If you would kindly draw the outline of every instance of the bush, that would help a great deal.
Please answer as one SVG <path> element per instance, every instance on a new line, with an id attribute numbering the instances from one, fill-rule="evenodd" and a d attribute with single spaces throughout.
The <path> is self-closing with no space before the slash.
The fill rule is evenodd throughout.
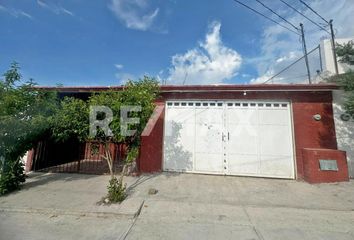
<path id="1" fill-rule="evenodd" d="M 351 115 L 352 116 L 354 116 L 354 73 L 353 71 L 349 71 L 349 72 L 342 74 L 337 75 L 330 78 L 329 81 L 337 83 L 345 92 L 346 103 L 345 101 L 344 106 L 344 107 L 347 113 Z"/>
<path id="2" fill-rule="evenodd" d="M 50 128 L 50 123 L 53 116 L 57 109 L 58 98 L 55 92 L 40 91 L 33 87 L 36 85 L 31 78 L 27 83 L 23 81 L 18 64 L 16 62 L 11 65 L 9 70 L 3 75 L 4 79 L 0 79 L 0 161 L 2 162 L 0 165 L 0 195 L 10 192 L 19 188 L 21 183 L 25 181 L 24 169 L 21 160 L 26 151 L 30 149 L 40 141 L 45 138 Z"/>
<path id="3" fill-rule="evenodd" d="M 115 203 L 119 203 L 123 201 L 126 197 L 126 191 L 125 193 L 126 188 L 126 184 L 124 185 L 123 186 L 123 182 L 118 180 L 116 177 L 114 177 L 109 181 L 108 190 L 108 195 L 107 197 L 110 202 Z"/>
<path id="4" fill-rule="evenodd" d="M 25 182 L 25 178 L 24 169 L 23 163 L 19 160 L 14 160 L 16 161 L 8 161 L 4 164 L 1 175 L 0 176 L 0 196 L 15 190 L 19 189 L 21 183 Z"/>

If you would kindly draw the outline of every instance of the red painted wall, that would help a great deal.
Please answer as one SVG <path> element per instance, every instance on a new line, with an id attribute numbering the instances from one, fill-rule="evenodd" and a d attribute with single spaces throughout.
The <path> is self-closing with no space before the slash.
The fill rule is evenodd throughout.
<path id="1" fill-rule="evenodd" d="M 304 179 L 304 165 L 302 153 L 302 149 L 307 148 L 316 148 L 337 149 L 337 145 L 334 125 L 332 105 L 332 95 L 331 91 L 248 91 L 244 96 L 244 92 L 212 91 L 210 92 L 162 92 L 159 103 L 163 105 L 165 100 L 190 99 L 188 100 L 197 99 L 218 99 L 222 100 L 231 99 L 239 100 L 246 99 L 279 101 L 284 100 L 291 101 L 292 103 L 295 148 L 296 156 L 295 156 L 297 168 L 297 179 Z M 147 137 L 142 137 L 142 142 L 141 157 L 139 160 L 140 172 L 154 172 L 162 170 L 163 134 L 163 113 L 156 123 L 152 131 L 151 136 Z M 320 114 L 322 118 L 320 121 L 315 121 L 312 116 L 316 114 Z"/>
<path id="2" fill-rule="evenodd" d="M 334 122 L 333 115 L 332 103 L 327 101 L 331 99 L 329 95 L 327 98 L 323 99 L 323 102 L 301 102 L 301 101 L 293 103 L 293 114 L 294 132 L 296 151 L 297 179 L 304 179 L 304 161 L 302 151 L 305 148 L 337 149 L 337 144 L 336 139 Z M 320 121 L 315 121 L 312 116 L 316 114 L 320 114 L 322 118 Z"/>
<path id="3" fill-rule="evenodd" d="M 140 154 L 137 163 L 138 171 L 148 173 L 154 172 L 158 172 L 162 171 L 163 151 L 163 145 L 164 111 L 164 103 L 159 103 L 155 108 L 151 118 L 150 118 L 148 123 L 143 132 L 141 137 L 141 141 Z"/>
<path id="4" fill-rule="evenodd" d="M 344 151 L 325 149 L 313 149 L 305 148 L 302 152 L 304 163 L 304 178 L 306 182 L 313 183 L 336 182 L 349 181 L 348 167 L 346 159 L 346 154 Z M 320 169 L 320 165 L 319 161 L 320 159 L 329 160 L 336 160 L 337 162 L 338 171 L 325 171 Z"/>

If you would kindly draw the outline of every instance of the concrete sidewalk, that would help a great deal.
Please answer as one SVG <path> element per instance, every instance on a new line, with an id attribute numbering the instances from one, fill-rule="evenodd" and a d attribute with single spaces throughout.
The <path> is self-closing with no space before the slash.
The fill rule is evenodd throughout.
<path id="1" fill-rule="evenodd" d="M 127 239 L 230 239 L 289 240 L 296 240 L 300 239 L 309 240 L 325 240 L 341 239 L 350 240 L 354 239 L 354 213 L 345 211 L 323 210 L 314 210 L 294 208 L 278 207 L 257 207 L 233 205 L 182 202 L 158 200 L 147 200 L 139 217 L 128 235 Z"/>
<path id="2" fill-rule="evenodd" d="M 129 196 L 121 205 L 100 206 L 95 203 L 105 195 L 109 176 L 103 176 L 72 174 L 35 174 L 30 177 L 22 190 L 0 198 L 0 239 L 141 239 L 259 239 L 264 240 L 309 239 L 354 239 L 354 182 L 312 185 L 302 182 L 287 180 L 207 175 L 162 173 L 137 177 L 125 177 L 128 186 Z M 150 188 L 158 189 L 157 195 L 148 194 Z"/>
<path id="3" fill-rule="evenodd" d="M 145 202 L 141 213 L 134 226 L 129 233 L 127 239 L 265 239 L 270 240 L 277 239 L 281 240 L 292 239 L 354 239 L 354 182 L 331 184 L 310 185 L 306 183 L 289 180 L 285 180 L 239 177 L 165 173 L 157 175 L 142 176 L 131 191 L 131 197 L 145 198 Z M 147 194 L 149 188 L 156 188 L 158 192 L 155 196 Z"/>
<path id="4" fill-rule="evenodd" d="M 31 173 L 27 179 L 21 190 L 9 194 L 0 198 L 0 240 L 21 240 L 25 239 L 34 240 L 58 240 L 67 239 L 80 240 L 95 239 L 99 240 L 104 239 L 123 239 L 135 221 L 137 215 L 143 203 L 143 199 L 135 198 L 124 201 L 122 204 L 102 205 L 95 204 L 103 198 L 107 193 L 107 185 L 110 177 L 93 175 L 75 174 Z M 126 176 L 125 180 L 128 186 L 138 179 Z"/>
<path id="5" fill-rule="evenodd" d="M 135 216 L 141 206 L 143 199 L 135 198 L 121 204 L 103 205 L 96 204 L 107 194 L 107 187 L 110 176 L 104 175 L 95 175 L 55 173 L 31 173 L 27 179 L 21 190 L 12 193 L 0 198 L 0 211 L 24 212 L 31 213 L 44 213 L 74 215 L 89 215 L 93 216 L 98 215 L 126 215 L 131 217 Z M 132 184 L 137 178 L 127 177 L 124 179 L 128 186 Z"/>
<path id="6" fill-rule="evenodd" d="M 320 184 L 309 184 L 305 182 L 292 180 L 240 177 L 209 175 L 187 174 L 161 173 L 163 174 L 149 175 L 141 176 L 135 183 L 130 195 L 133 197 L 178 201 L 182 201 L 201 203 L 210 203 L 232 205 L 285 207 L 309 209 L 340 210 L 354 211 L 354 181 L 338 183 Z M 147 192 L 149 188 L 155 188 L 159 190 L 158 195 L 149 196 Z"/>

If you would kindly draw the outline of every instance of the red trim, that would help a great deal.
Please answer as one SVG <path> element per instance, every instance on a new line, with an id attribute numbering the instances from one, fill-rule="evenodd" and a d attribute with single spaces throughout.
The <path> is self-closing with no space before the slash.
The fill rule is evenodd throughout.
<path id="1" fill-rule="evenodd" d="M 313 85 L 305 84 L 251 84 L 247 85 L 164 85 L 159 89 L 163 92 L 169 92 L 173 91 L 176 92 L 183 91 L 181 92 L 196 91 L 279 91 L 288 90 L 295 91 L 293 90 L 309 91 L 313 90 L 320 91 L 329 91 L 339 89 L 339 86 L 335 84 L 311 84 Z M 122 90 L 125 86 L 81 86 L 63 87 L 41 86 L 37 86 L 36 89 L 43 90 L 54 90 L 60 92 L 92 92 L 112 90 Z"/>

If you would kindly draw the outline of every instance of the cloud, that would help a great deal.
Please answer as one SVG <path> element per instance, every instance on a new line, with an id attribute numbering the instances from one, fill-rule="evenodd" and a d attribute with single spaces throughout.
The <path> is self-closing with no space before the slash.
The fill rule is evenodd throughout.
<path id="1" fill-rule="evenodd" d="M 242 58 L 236 51 L 225 46 L 221 39 L 220 33 L 221 23 L 216 21 L 209 25 L 209 29 L 206 35 L 204 42 L 199 43 L 199 46 L 190 50 L 183 54 L 177 54 L 172 57 L 172 65 L 169 71 L 169 75 L 166 80 L 170 84 L 219 84 L 224 82 L 222 81 L 232 78 L 237 74 L 242 62 Z"/>
<path id="2" fill-rule="evenodd" d="M 16 18 L 23 17 L 25 17 L 29 19 L 33 19 L 33 17 L 29 14 L 19 9 L 9 8 L 6 7 L 2 5 L 0 5 L 0 11 L 5 12 Z"/>
<path id="3" fill-rule="evenodd" d="M 275 24 L 265 26 L 260 43 L 261 53 L 262 57 L 255 59 L 247 59 L 246 61 L 255 64 L 259 77 L 251 80 L 251 83 L 262 83 L 292 63 L 303 55 L 300 37 Z M 307 1 L 308 4 L 328 20 L 333 18 L 337 38 L 349 37 L 354 36 L 354 24 L 350 21 L 354 8 L 354 1 L 338 0 L 335 4 L 331 1 L 312 0 L 314 1 Z M 330 37 L 328 33 L 321 31 L 318 27 L 290 9 L 280 2 L 269 2 L 270 6 L 283 16 L 286 16 L 288 20 L 298 27 L 301 22 L 304 24 L 305 34 L 308 52 L 319 44 L 321 39 L 326 39 Z M 272 80 L 277 83 L 294 83 L 307 82 L 307 73 L 304 60 L 302 60 L 281 74 Z M 308 56 L 309 58 L 311 75 L 314 79 L 317 75 L 316 70 L 320 69 L 318 50 Z M 292 5 L 304 14 L 319 24 L 321 20 L 308 9 L 298 2 Z"/>
<path id="4" fill-rule="evenodd" d="M 151 29 L 155 19 L 158 15 L 159 11 L 159 7 L 151 10 L 147 0 L 112 0 L 109 7 L 118 19 L 124 23 L 127 28 L 144 31 Z"/>
<path id="5" fill-rule="evenodd" d="M 136 76 L 133 74 L 127 72 L 123 72 L 123 70 L 124 66 L 121 64 L 114 64 L 115 69 L 116 67 L 117 72 L 115 74 L 116 79 L 119 81 L 119 85 L 124 85 L 128 80 L 132 80 L 136 79 Z"/>
<path id="6" fill-rule="evenodd" d="M 119 70 L 123 69 L 124 66 L 121 64 L 115 64 L 114 66 Z"/>
<path id="7" fill-rule="evenodd" d="M 65 8 L 58 4 L 52 3 L 48 3 L 41 0 L 37 0 L 37 4 L 41 7 L 45 9 L 47 9 L 54 13 L 58 15 L 62 14 L 71 15 L 69 16 L 74 16 L 74 13 Z"/>
<path id="8" fill-rule="evenodd" d="M 129 80 L 134 80 L 138 78 L 133 74 L 128 73 L 124 72 L 119 72 L 115 74 L 116 79 L 119 81 L 119 85 L 123 85 Z"/>

